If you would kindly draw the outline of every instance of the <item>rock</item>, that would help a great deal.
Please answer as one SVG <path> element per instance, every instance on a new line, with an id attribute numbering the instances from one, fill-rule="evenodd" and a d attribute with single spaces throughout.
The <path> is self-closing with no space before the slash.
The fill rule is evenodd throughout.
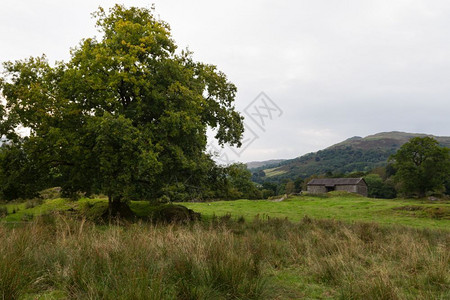
<path id="1" fill-rule="evenodd" d="M 156 208 L 153 213 L 152 216 L 153 221 L 160 222 L 171 223 L 175 222 L 176 223 L 187 223 L 192 221 L 201 220 L 201 215 L 186 207 L 181 205 L 167 204 L 169 205 L 162 205 Z"/>

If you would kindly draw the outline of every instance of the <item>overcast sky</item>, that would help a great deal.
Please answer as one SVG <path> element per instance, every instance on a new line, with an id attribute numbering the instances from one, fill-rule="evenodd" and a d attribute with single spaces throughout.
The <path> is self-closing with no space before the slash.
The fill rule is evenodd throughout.
<path id="1" fill-rule="evenodd" d="M 217 65 L 238 88 L 236 106 L 246 117 L 247 133 L 243 151 L 224 150 L 230 161 L 247 161 L 296 157 L 306 153 L 319 150 L 353 136 L 364 136 L 384 131 L 404 131 L 450 136 L 450 1 L 418 0 L 338 1 L 334 0 L 270 1 L 213 1 L 209 0 L 193 1 L 172 0 L 156 1 L 120 1 L 119 4 L 150 7 L 154 2 L 157 14 L 171 25 L 173 36 L 180 49 L 190 47 L 196 60 Z M 98 35 L 90 14 L 99 6 L 110 7 L 117 1 L 83 0 L 2 0 L 0 4 L 0 62 L 46 54 L 50 62 L 69 59 L 69 48 L 76 46 L 82 38 Z"/>

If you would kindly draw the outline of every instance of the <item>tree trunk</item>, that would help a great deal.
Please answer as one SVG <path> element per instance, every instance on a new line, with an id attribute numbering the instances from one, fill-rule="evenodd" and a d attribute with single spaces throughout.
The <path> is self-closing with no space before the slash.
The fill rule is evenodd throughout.
<path id="1" fill-rule="evenodd" d="M 117 196 L 115 197 L 111 195 L 108 195 L 108 207 L 107 216 L 109 219 L 114 218 L 132 219 L 136 217 L 134 213 L 126 202 L 122 201 L 122 197 L 121 196 Z"/>

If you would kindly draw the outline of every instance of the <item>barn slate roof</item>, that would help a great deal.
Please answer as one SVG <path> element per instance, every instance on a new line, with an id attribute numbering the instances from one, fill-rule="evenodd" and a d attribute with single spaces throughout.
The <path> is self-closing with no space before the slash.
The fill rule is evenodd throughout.
<path id="1" fill-rule="evenodd" d="M 362 180 L 366 185 L 366 183 L 363 178 L 324 178 L 320 179 L 312 179 L 307 185 L 322 186 L 326 186 L 345 185 L 356 185 L 360 183 Z"/>

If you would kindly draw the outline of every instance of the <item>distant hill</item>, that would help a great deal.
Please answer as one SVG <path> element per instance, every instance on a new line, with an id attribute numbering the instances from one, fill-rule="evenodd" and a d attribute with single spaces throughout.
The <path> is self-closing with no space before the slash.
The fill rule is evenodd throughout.
<path id="1" fill-rule="evenodd" d="M 251 170 L 252 169 L 260 168 L 266 166 L 272 165 L 276 165 L 286 160 L 284 159 L 272 159 L 274 160 L 260 161 L 254 161 L 246 163 L 247 168 Z"/>
<path id="2" fill-rule="evenodd" d="M 425 134 L 421 134 L 400 132 L 384 132 L 364 137 L 353 137 L 320 151 L 314 153 L 310 153 L 297 158 L 283 161 L 277 164 L 272 164 L 252 170 L 255 181 L 278 181 L 284 178 L 288 178 L 293 179 L 299 177 L 305 178 L 315 174 L 323 174 L 328 172 L 337 173 L 347 173 L 361 171 L 368 171 L 376 167 L 386 165 L 389 156 L 393 154 L 405 143 L 411 138 L 416 137 L 432 136 L 443 146 L 450 147 L 450 137 L 439 137 Z"/>

